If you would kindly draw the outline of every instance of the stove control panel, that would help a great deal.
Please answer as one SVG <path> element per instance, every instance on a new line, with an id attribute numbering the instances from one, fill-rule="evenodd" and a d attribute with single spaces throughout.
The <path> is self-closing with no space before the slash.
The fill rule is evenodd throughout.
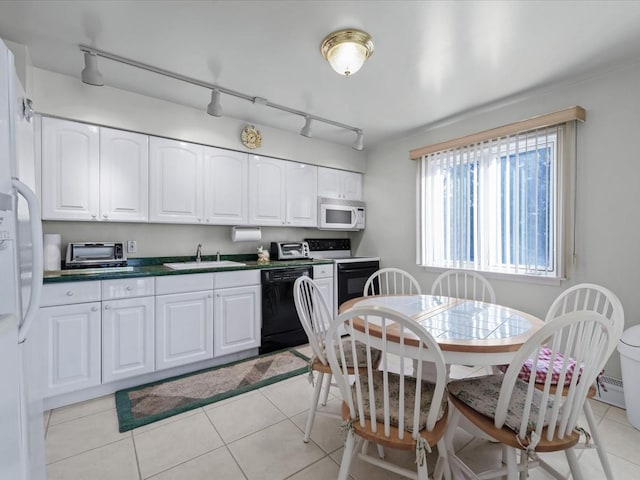
<path id="1" fill-rule="evenodd" d="M 309 250 L 312 252 L 317 251 L 350 251 L 351 249 L 350 238 L 331 239 L 327 239 L 323 238 L 321 239 L 305 239 L 309 246 Z"/>

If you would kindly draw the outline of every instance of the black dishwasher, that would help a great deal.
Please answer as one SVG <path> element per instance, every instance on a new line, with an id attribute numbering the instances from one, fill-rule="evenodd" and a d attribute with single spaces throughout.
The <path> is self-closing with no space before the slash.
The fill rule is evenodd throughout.
<path id="1" fill-rule="evenodd" d="M 312 266 L 299 266 L 265 270 L 261 272 L 262 296 L 262 321 L 260 353 L 266 353 L 309 342 L 300 322 L 295 308 L 293 292 L 295 280 L 302 276 L 312 277 Z"/>

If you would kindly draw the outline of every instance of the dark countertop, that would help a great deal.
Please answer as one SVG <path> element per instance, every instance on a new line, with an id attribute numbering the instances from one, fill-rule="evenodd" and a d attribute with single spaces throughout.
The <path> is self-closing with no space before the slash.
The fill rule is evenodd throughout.
<path id="1" fill-rule="evenodd" d="M 334 263 L 332 260 L 322 259 L 275 261 L 258 264 L 256 255 L 222 255 L 220 260 L 228 260 L 245 263 L 245 266 L 239 266 L 203 268 L 174 270 L 164 266 L 163 263 L 186 262 L 194 261 L 194 257 L 162 257 L 129 259 L 126 267 L 114 267 L 83 269 L 72 269 L 44 272 L 43 284 L 66 282 L 108 280 L 138 277 L 175 275 L 260 269 L 270 269 L 300 266 L 310 266 Z M 201 261 L 215 261 L 215 256 L 203 256 Z"/>

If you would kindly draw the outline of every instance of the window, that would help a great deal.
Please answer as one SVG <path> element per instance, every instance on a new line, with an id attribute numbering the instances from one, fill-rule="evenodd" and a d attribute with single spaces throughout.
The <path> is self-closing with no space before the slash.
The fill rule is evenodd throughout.
<path id="1" fill-rule="evenodd" d="M 563 123 L 490 138 L 486 138 L 470 143 L 456 141 L 457 145 L 450 148 L 442 149 L 427 147 L 430 151 L 421 155 L 418 178 L 418 264 L 428 267 L 455 268 L 529 276 L 559 278 L 563 276 L 564 213 L 565 209 L 567 156 L 568 138 L 573 135 L 573 123 Z"/>

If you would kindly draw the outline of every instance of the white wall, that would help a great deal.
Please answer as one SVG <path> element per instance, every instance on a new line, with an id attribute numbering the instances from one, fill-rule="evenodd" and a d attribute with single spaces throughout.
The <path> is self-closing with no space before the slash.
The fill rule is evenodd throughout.
<path id="1" fill-rule="evenodd" d="M 315 138 L 303 137 L 296 132 L 289 132 L 262 125 L 256 125 L 262 131 L 263 143 L 259 150 L 249 150 L 240 142 L 240 133 L 248 122 L 228 117 L 212 117 L 206 113 L 206 104 L 200 110 L 107 86 L 97 87 L 85 84 L 78 79 L 33 67 L 30 71 L 32 89 L 28 92 L 32 99 L 36 112 L 81 121 L 139 132 L 284 159 L 360 172 L 365 169 L 365 152 Z"/>
<path id="2" fill-rule="evenodd" d="M 29 94 L 33 100 L 35 110 L 39 113 L 145 133 L 307 163 L 354 171 L 363 171 L 365 167 L 365 154 L 349 147 L 311 138 L 302 137 L 296 132 L 290 132 L 259 125 L 263 138 L 263 147 L 258 151 L 247 150 L 240 141 L 240 132 L 247 122 L 225 117 L 218 118 L 207 115 L 204 107 L 199 110 L 110 87 L 95 87 L 83 84 L 79 79 L 32 67 L 28 70 L 30 87 Z M 323 237 L 346 237 L 345 233 L 329 233 L 307 228 L 264 228 L 261 242 L 231 243 L 231 227 L 219 226 L 75 222 L 58 222 L 46 221 L 43 226 L 45 233 L 61 233 L 63 244 L 74 241 L 109 240 L 117 241 L 134 240 L 138 241 L 138 251 L 130 257 L 193 255 L 197 244 L 203 244 L 203 255 L 213 255 L 219 250 L 224 254 L 239 253 L 256 253 L 256 248 L 262 245 L 268 248 L 270 241 Z"/>
<path id="3" fill-rule="evenodd" d="M 399 141 L 387 144 L 368 152 L 364 188 L 367 205 L 367 230 L 358 236 L 358 254 L 376 254 L 381 256 L 383 266 L 395 266 L 411 272 L 428 291 L 437 274 L 416 266 L 415 240 L 416 164 L 407 158 L 409 150 L 576 105 L 582 105 L 587 110 L 587 121 L 578 127 L 577 149 L 578 153 L 576 231 L 577 262 L 567 266 L 567 278 L 559 287 L 492 279 L 500 303 L 543 317 L 554 298 L 567 288 L 577 283 L 590 282 L 603 285 L 618 295 L 624 307 L 626 328 L 640 323 L 640 254 L 640 150 L 637 143 L 640 130 L 640 64 L 635 64 L 571 84 L 527 96 L 450 122 L 438 128 L 431 128 Z M 621 378 L 617 351 L 607 364 L 606 374 Z"/>

